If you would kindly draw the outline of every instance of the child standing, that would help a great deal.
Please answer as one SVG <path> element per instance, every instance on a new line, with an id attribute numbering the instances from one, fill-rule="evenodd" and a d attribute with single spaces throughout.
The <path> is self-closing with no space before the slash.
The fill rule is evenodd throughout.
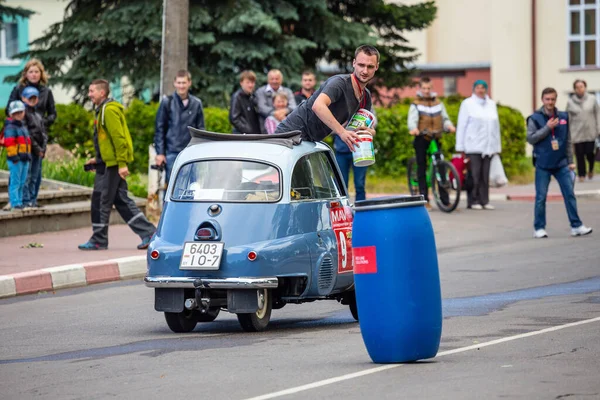
<path id="1" fill-rule="evenodd" d="M 275 110 L 287 109 L 288 105 L 288 101 L 287 96 L 283 93 L 276 93 L 273 98 L 273 105 Z M 265 119 L 265 128 L 268 134 L 273 134 L 279 124 L 285 117 L 280 120 L 273 115 L 271 115 Z"/>
<path id="2" fill-rule="evenodd" d="M 32 148 L 30 165 L 23 196 L 23 203 L 25 208 L 38 208 L 37 199 L 41 182 L 42 161 L 45 155 L 48 138 L 46 133 L 42 116 L 36 112 L 35 108 L 39 100 L 39 93 L 38 89 L 32 86 L 26 86 L 21 93 L 23 103 L 26 105 L 25 122 L 28 131 L 30 135 Z"/>
<path id="3" fill-rule="evenodd" d="M 6 121 L 4 129 L 5 135 L 5 146 L 7 149 L 7 158 L 10 175 L 9 184 L 9 198 L 12 210 L 19 211 L 23 209 L 23 194 L 29 168 L 29 163 L 31 159 L 31 139 L 24 123 L 25 115 L 25 106 L 23 102 L 17 100 L 10 103 L 8 109 L 9 116 Z"/>

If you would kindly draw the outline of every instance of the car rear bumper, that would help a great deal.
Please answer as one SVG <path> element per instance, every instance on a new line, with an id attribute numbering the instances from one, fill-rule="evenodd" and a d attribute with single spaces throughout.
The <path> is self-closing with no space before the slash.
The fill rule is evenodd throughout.
<path id="1" fill-rule="evenodd" d="M 230 278 L 201 278 L 179 277 L 144 277 L 145 286 L 156 288 L 188 288 L 215 289 L 273 289 L 278 287 L 278 281 L 277 277 L 270 277 L 254 278 L 250 277 Z"/>

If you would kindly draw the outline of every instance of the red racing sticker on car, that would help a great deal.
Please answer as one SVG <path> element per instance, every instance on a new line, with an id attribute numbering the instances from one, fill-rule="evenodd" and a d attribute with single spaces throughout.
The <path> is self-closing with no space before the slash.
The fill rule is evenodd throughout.
<path id="1" fill-rule="evenodd" d="M 358 247 L 353 249 L 354 259 L 354 274 L 373 274 L 377 273 L 376 250 L 376 246 L 368 246 L 366 247 Z"/>
<path id="2" fill-rule="evenodd" d="M 352 238 L 352 230 L 353 216 L 351 208 L 346 206 L 342 206 L 338 203 L 337 205 L 332 204 L 330 211 L 331 222 L 334 233 L 336 237 L 338 257 L 338 273 L 349 273 L 353 271 Z"/>

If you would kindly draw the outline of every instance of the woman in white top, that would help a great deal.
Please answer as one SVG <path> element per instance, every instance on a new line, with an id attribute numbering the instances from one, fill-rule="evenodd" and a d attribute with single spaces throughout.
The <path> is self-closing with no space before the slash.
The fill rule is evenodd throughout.
<path id="1" fill-rule="evenodd" d="M 594 95 L 587 93 L 587 83 L 579 79 L 575 81 L 573 86 L 575 93 L 570 96 L 567 105 L 567 111 L 569 115 L 569 125 L 571 136 L 571 140 L 574 145 L 579 181 L 584 182 L 586 174 L 586 158 L 589 166 L 587 177 L 593 179 L 594 164 L 595 158 L 595 141 L 600 133 L 600 108 Z"/>
<path id="2" fill-rule="evenodd" d="M 488 86 L 484 80 L 477 80 L 473 87 L 473 95 L 462 102 L 459 112 L 456 136 L 456 151 L 464 153 L 470 164 L 470 168 L 473 179 L 473 190 L 468 196 L 468 208 L 479 210 L 491 210 L 495 208 L 489 204 L 489 180 L 490 164 L 492 156 L 501 152 L 501 143 L 499 119 L 496 104 L 487 94 Z"/>

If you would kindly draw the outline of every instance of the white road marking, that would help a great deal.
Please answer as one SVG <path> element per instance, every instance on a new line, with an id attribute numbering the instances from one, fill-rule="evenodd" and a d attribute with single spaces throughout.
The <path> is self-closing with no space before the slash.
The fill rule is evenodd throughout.
<path id="1" fill-rule="evenodd" d="M 391 364 L 373 368 L 357 372 L 323 380 L 308 384 L 299 386 L 268 394 L 246 399 L 247 400 L 264 400 L 276 398 L 309 390 L 325 386 L 339 382 L 356 378 L 388 370 L 405 365 L 406 364 Z M 566 324 L 552 327 L 540 330 L 512 336 L 455 349 L 441 352 L 437 354 L 436 358 L 448 355 L 474 350 L 507 342 L 538 335 L 552 332 L 572 327 L 600 321 L 600 317 L 594 318 Z"/>

